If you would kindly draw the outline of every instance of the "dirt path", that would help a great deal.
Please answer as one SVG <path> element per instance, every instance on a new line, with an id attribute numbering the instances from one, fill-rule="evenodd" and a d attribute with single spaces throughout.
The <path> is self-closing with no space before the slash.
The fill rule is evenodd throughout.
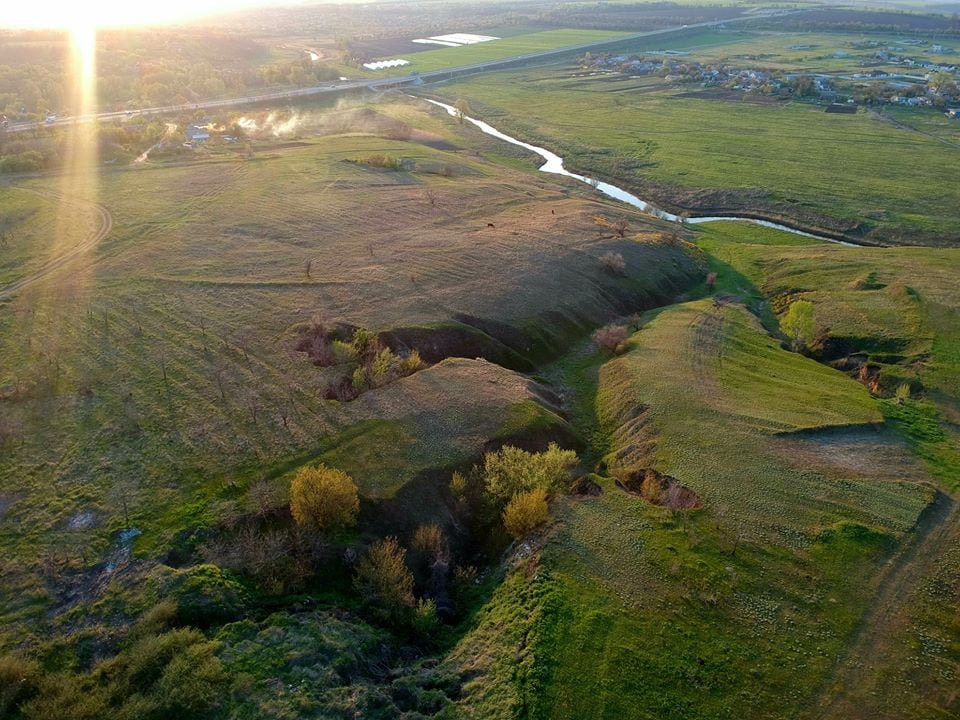
<path id="1" fill-rule="evenodd" d="M 910 132 L 913 132 L 938 141 L 946 145 L 955 149 L 960 149 L 960 144 L 934 134 L 929 132 L 924 131 L 895 119 L 876 110 L 870 110 L 870 114 L 881 121 L 886 122 L 897 128 Z"/>
<path id="2" fill-rule="evenodd" d="M 945 551 L 952 535 L 960 526 L 960 510 L 955 500 L 939 490 L 933 502 L 922 512 L 912 535 L 899 553 L 890 560 L 881 578 L 873 601 L 854 632 L 845 655 L 839 659 L 830 678 L 826 680 L 819 701 L 806 716 L 812 719 L 825 720 L 867 717 L 870 710 L 857 702 L 871 687 L 871 676 L 882 668 L 882 660 L 888 654 L 883 651 L 899 639 L 897 631 L 905 620 L 900 615 L 907 609 L 910 595 L 933 570 L 933 566 Z"/>
<path id="3" fill-rule="evenodd" d="M 111 213 L 105 206 L 77 198 L 68 197 L 52 191 L 23 188 L 16 188 L 25 192 L 30 192 L 57 202 L 93 211 L 99 218 L 99 227 L 77 244 L 60 255 L 49 260 L 39 269 L 23 278 L 0 288 L 0 301 L 7 300 L 20 291 L 38 282 L 59 270 L 83 254 L 91 250 L 110 234 L 113 226 L 113 219 Z"/>

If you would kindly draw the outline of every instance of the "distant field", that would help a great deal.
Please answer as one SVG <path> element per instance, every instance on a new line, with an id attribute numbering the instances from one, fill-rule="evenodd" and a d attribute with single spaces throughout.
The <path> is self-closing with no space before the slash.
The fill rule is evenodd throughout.
<path id="1" fill-rule="evenodd" d="M 479 117 L 528 141 L 536 141 L 568 157 L 568 166 L 620 182 L 668 206 L 702 212 L 751 210 L 821 228 L 883 242 L 940 245 L 957 244 L 960 201 L 960 185 L 942 180 L 952 174 L 959 150 L 930 135 L 902 128 L 864 113 L 851 116 L 829 115 L 820 107 L 802 103 L 754 103 L 737 100 L 702 99 L 686 94 L 686 86 L 672 87 L 655 78 L 583 77 L 573 68 L 481 76 L 442 88 L 446 98 L 466 97 Z"/>
<path id="2" fill-rule="evenodd" d="M 458 47 L 443 48 L 414 53 L 407 57 L 400 55 L 384 55 L 376 59 L 391 59 L 398 56 L 408 60 L 410 64 L 398 70 L 386 71 L 382 74 L 407 74 L 411 72 L 424 72 L 499 59 L 517 55 L 616 38 L 628 34 L 623 32 L 586 30 L 580 29 L 557 29 L 501 38 L 497 40 Z"/>
<path id="3" fill-rule="evenodd" d="M 858 34 L 839 32 L 812 32 L 794 33 L 747 31 L 727 31 L 718 35 L 726 40 L 722 45 L 703 45 L 692 50 L 689 57 L 701 62 L 721 62 L 740 67 L 789 70 L 824 73 L 863 73 L 878 70 L 893 73 L 916 74 L 916 70 L 901 66 L 878 63 L 874 54 L 890 47 L 903 48 L 895 54 L 926 60 L 950 62 L 951 55 L 936 55 L 929 52 L 932 45 L 937 44 L 951 48 L 950 40 L 924 40 L 921 45 L 903 44 L 904 36 L 896 34 Z M 862 62 L 870 63 L 866 68 Z"/>

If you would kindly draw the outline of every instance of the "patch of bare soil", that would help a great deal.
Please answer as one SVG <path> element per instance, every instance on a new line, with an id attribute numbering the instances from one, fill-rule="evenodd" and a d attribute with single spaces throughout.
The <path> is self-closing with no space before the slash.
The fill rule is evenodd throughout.
<path id="1" fill-rule="evenodd" d="M 629 493 L 639 495 L 652 504 L 677 509 L 692 509 L 699 508 L 702 504 L 699 497 L 694 491 L 680 483 L 677 479 L 651 468 L 644 468 L 631 471 L 616 481 L 617 486 Z"/>
<path id="2" fill-rule="evenodd" d="M 569 494 L 577 496 L 588 497 L 596 497 L 603 493 L 601 486 L 588 475 L 583 475 L 572 482 L 569 488 Z"/>
<path id="3" fill-rule="evenodd" d="M 883 481 L 904 481 L 921 482 L 929 477 L 921 461 L 912 454 L 902 438 L 888 429 L 869 427 L 828 429 L 780 436 L 772 442 L 775 451 L 788 462 L 798 467 L 818 471 L 831 478 L 840 479 L 855 477 L 871 478 Z"/>

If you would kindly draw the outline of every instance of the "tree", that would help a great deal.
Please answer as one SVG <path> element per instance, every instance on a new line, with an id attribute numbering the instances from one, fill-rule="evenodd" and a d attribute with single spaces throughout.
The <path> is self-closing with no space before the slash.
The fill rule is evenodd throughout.
<path id="1" fill-rule="evenodd" d="M 456 116 L 460 124 L 463 124 L 465 116 L 471 112 L 470 106 L 465 98 L 459 98 L 454 102 L 454 107 L 456 112 Z"/>
<path id="2" fill-rule="evenodd" d="M 794 88 L 795 92 L 798 97 L 806 97 L 815 93 L 815 88 L 813 78 L 808 75 L 799 75 L 794 82 Z"/>
<path id="3" fill-rule="evenodd" d="M 317 467 L 306 467 L 301 469 L 293 479 L 290 490 L 290 507 L 294 520 L 301 525 L 324 530 L 334 530 L 355 525 L 359 508 L 359 500 L 356 484 L 349 475 L 340 470 L 321 465 Z"/>
<path id="4" fill-rule="evenodd" d="M 814 305 L 810 301 L 802 300 L 792 302 L 781 322 L 781 327 L 784 333 L 790 338 L 792 346 L 796 350 L 804 346 L 808 346 L 813 342 L 816 332 L 816 323 Z"/>
<path id="5" fill-rule="evenodd" d="M 944 71 L 937 71 L 930 74 L 928 81 L 928 86 L 930 90 L 936 94 L 942 93 L 950 88 L 954 85 L 953 77 L 951 73 Z"/>
<path id="6" fill-rule="evenodd" d="M 629 330 L 626 326 L 620 325 L 608 325 L 596 330 L 591 336 L 592 339 L 597 346 L 607 353 L 613 355 L 622 351 L 624 347 L 624 343 L 628 338 L 630 334 Z"/>
<path id="7" fill-rule="evenodd" d="M 547 500 L 547 490 L 543 487 L 537 487 L 532 490 L 515 494 L 506 507 L 503 513 L 503 522 L 508 532 L 515 538 L 521 538 L 546 521 L 549 515 Z"/>
<path id="8" fill-rule="evenodd" d="M 416 605 L 413 591 L 414 579 L 406 564 L 406 550 L 400 546 L 396 538 L 389 537 L 372 545 L 363 559 L 358 565 L 353 584 L 366 602 L 375 607 L 388 618 L 398 620 Z"/>
<path id="9" fill-rule="evenodd" d="M 519 492 L 526 492 L 541 486 L 549 491 L 561 487 L 570 480 L 570 469 L 577 461 L 576 452 L 561 449 L 552 442 L 544 453 L 530 453 L 512 446 L 506 446 L 496 453 L 486 453 L 484 460 L 484 475 L 487 491 L 497 499 L 506 502 Z"/>

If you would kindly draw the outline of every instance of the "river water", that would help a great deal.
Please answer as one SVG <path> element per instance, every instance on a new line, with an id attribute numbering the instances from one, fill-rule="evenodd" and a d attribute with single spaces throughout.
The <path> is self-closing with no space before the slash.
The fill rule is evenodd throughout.
<path id="1" fill-rule="evenodd" d="M 543 172 L 561 175 L 575 179 L 595 187 L 602 194 L 635 207 L 642 211 L 667 221 L 697 224 L 720 221 L 730 221 L 745 222 L 798 235 L 845 246 L 856 247 L 853 243 L 846 242 L 806 232 L 773 222 L 741 216 L 710 216 L 683 218 L 662 209 L 617 186 L 568 171 L 564 167 L 563 158 L 547 149 L 524 142 L 507 134 L 480 120 L 464 115 L 463 120 L 472 124 L 486 134 L 531 151 L 543 158 L 545 162 L 539 169 Z M 452 116 L 459 117 L 459 113 L 453 106 L 423 97 L 427 102 L 444 109 Z"/>

